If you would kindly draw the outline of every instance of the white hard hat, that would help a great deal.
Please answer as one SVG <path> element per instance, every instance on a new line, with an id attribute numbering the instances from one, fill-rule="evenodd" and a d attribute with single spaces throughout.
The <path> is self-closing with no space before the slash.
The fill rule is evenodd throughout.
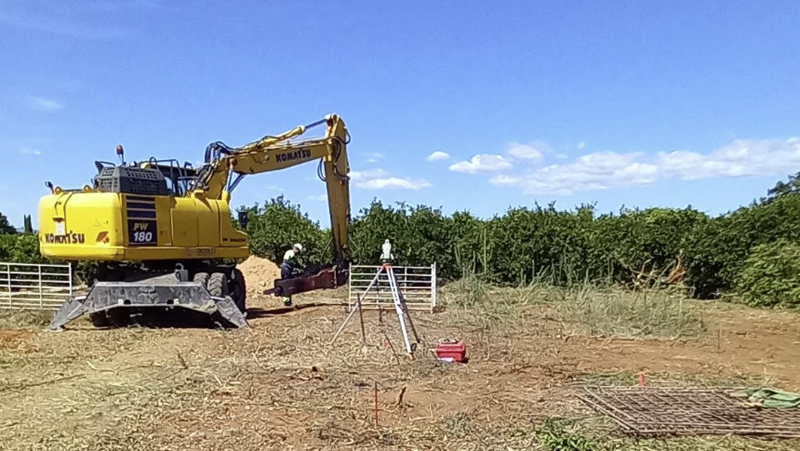
<path id="1" fill-rule="evenodd" d="M 303 248 L 301 244 L 297 243 L 292 247 L 297 251 L 300 252 L 302 252 Z"/>

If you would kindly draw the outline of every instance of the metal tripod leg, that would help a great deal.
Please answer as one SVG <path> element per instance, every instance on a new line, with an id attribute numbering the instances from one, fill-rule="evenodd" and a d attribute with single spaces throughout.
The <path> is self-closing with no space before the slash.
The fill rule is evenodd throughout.
<path id="1" fill-rule="evenodd" d="M 421 341 L 417 333 L 416 329 L 412 320 L 411 315 L 404 298 L 398 287 L 395 274 L 392 268 L 388 268 L 391 273 L 392 280 L 392 285 L 397 293 L 397 296 L 399 300 L 399 303 L 404 313 L 415 339 L 416 343 L 420 343 Z"/>
<path id="2" fill-rule="evenodd" d="M 378 280 L 381 272 L 380 269 L 376 275 L 370 283 L 364 293 L 358 297 L 356 304 L 356 308 L 353 309 L 346 318 L 330 342 L 331 346 L 336 340 L 342 332 L 356 311 L 357 308 L 361 321 L 362 342 L 366 345 L 365 331 L 364 327 L 362 309 L 362 302 L 363 300 Z"/>
<path id="3" fill-rule="evenodd" d="M 420 340 L 409 311 L 397 285 L 396 279 L 392 266 L 387 264 L 380 268 L 377 273 L 366 289 L 358 298 L 354 309 L 348 315 L 330 342 L 331 346 L 343 331 L 357 309 L 361 318 L 361 324 L 362 340 L 366 346 L 366 343 L 362 311 L 363 300 L 367 295 L 371 289 L 379 284 L 379 279 L 382 272 L 386 271 L 389 286 L 397 316 L 400 323 L 401 329 L 406 350 L 409 354 L 413 354 L 416 346 L 412 344 L 409 338 L 408 329 L 410 328 L 414 335 L 417 344 Z"/>
<path id="4" fill-rule="evenodd" d="M 406 321 L 405 309 L 403 308 L 402 301 L 399 294 L 399 290 L 397 288 L 393 270 L 391 267 L 387 267 L 387 273 L 391 292 L 395 307 L 396 312 L 398 316 L 406 349 L 409 354 L 412 354 L 414 350 L 409 339 Z M 413 323 L 409 322 L 411 324 L 413 330 Z"/>

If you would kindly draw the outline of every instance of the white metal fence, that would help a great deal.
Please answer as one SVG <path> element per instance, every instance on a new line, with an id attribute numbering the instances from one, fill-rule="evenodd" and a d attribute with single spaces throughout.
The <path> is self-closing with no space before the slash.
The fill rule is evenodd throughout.
<path id="1" fill-rule="evenodd" d="M 428 267 L 416 267 L 392 266 L 398 287 L 409 309 L 434 311 L 436 307 L 437 288 L 436 265 Z M 359 296 L 363 296 L 366 290 L 375 277 L 380 273 L 377 283 L 371 288 L 362 301 L 362 308 L 375 308 L 380 307 L 393 308 L 393 301 L 386 272 L 380 272 L 381 266 L 350 265 L 348 307 L 352 308 L 358 300 Z"/>
<path id="2" fill-rule="evenodd" d="M 57 310 L 73 292 L 71 265 L 41 264 L 21 264 L 0 262 L 0 309 L 26 309 Z"/>

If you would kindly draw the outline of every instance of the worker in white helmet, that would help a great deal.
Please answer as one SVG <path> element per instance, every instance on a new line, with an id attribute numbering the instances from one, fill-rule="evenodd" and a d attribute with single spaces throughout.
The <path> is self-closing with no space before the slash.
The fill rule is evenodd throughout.
<path id="1" fill-rule="evenodd" d="M 295 268 L 297 267 L 297 256 L 302 252 L 303 248 L 301 244 L 298 243 L 293 245 L 293 247 L 285 252 L 281 265 L 281 279 L 289 279 L 293 277 Z M 284 298 L 284 306 L 292 306 L 291 295 Z"/>

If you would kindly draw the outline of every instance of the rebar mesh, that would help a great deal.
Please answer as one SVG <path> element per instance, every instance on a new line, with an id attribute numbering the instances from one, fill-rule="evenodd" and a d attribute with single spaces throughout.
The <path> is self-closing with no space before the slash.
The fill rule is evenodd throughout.
<path id="1" fill-rule="evenodd" d="M 774 409 L 746 406 L 743 399 L 732 396 L 737 390 L 700 388 L 588 387 L 579 398 L 598 412 L 611 418 L 629 434 L 643 436 L 686 435 L 750 435 L 791 438 L 800 438 L 800 409 Z"/>

